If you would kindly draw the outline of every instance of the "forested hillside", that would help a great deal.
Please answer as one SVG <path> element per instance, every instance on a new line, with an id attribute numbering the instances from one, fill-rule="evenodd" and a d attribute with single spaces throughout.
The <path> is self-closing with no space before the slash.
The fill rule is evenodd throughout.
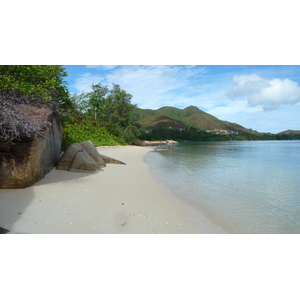
<path id="1" fill-rule="evenodd" d="M 247 129 L 242 126 L 241 125 L 220 120 L 217 118 L 205 112 L 194 106 L 190 106 L 184 109 L 181 109 L 167 106 L 156 110 L 145 109 L 135 108 L 133 112 L 135 120 L 144 128 L 147 129 L 159 128 L 157 127 L 171 128 L 169 127 L 186 129 L 191 127 L 203 130 L 216 130 L 214 129 L 236 131 L 255 134 L 258 133 L 250 129 Z"/>

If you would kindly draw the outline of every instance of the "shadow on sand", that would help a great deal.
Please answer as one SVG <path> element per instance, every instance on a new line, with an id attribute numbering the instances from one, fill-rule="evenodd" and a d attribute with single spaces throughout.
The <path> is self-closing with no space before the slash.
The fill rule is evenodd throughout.
<path id="1" fill-rule="evenodd" d="M 94 175 L 93 173 L 78 173 L 65 171 L 61 171 L 53 169 L 42 179 L 38 182 L 31 186 L 24 189 L 0 189 L 0 233 L 10 233 L 13 228 L 14 223 L 18 221 L 22 217 L 22 213 L 31 203 L 36 196 L 35 189 L 39 189 L 41 186 L 49 184 L 58 183 L 64 184 L 68 181 L 73 180 L 80 180 L 86 177 Z M 17 233 L 16 231 L 11 233 Z"/>

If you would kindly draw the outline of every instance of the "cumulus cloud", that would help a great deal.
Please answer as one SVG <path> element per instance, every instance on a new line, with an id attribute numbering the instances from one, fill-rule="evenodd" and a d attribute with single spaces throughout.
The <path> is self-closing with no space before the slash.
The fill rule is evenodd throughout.
<path id="1" fill-rule="evenodd" d="M 140 66 L 133 65 L 129 66 L 121 66 L 117 69 L 115 69 L 106 75 L 106 82 L 111 84 L 111 82 L 120 84 L 123 88 L 133 95 L 133 103 L 139 103 L 140 108 L 158 108 L 165 105 L 170 105 L 174 106 L 182 104 L 188 98 L 185 92 L 191 86 L 195 85 L 194 81 L 205 72 L 205 68 L 193 66 L 170 66 L 160 65 Z"/>
<path id="2" fill-rule="evenodd" d="M 277 78 L 269 80 L 260 77 L 255 74 L 250 75 L 246 75 L 236 76 L 232 79 L 235 83 L 235 86 L 227 93 L 228 97 L 233 99 L 238 98 L 243 98 L 247 99 L 249 106 L 262 106 L 264 110 L 273 110 L 278 108 L 282 105 L 293 104 L 300 102 L 300 88 L 297 83 L 289 79 L 279 79 Z"/>

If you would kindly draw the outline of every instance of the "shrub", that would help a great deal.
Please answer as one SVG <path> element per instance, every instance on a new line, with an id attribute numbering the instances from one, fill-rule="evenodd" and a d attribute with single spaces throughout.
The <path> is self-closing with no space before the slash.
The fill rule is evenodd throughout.
<path id="1" fill-rule="evenodd" d="M 125 145 L 126 143 L 124 139 L 119 137 L 114 136 L 107 131 L 106 128 L 100 126 L 100 124 L 92 121 L 84 121 L 79 124 L 77 123 L 69 123 L 64 125 L 63 131 L 63 135 L 62 148 L 65 149 L 69 144 L 74 143 L 78 143 L 89 140 L 97 147 L 98 146 L 106 145 L 110 146 L 121 145 Z"/>

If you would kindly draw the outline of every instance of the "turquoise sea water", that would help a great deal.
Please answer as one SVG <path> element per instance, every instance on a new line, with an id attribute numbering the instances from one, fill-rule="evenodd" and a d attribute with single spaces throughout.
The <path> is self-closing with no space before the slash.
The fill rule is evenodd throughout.
<path id="1" fill-rule="evenodd" d="M 176 196 L 189 205 L 205 214 L 213 223 L 231 233 L 300 233 L 300 141 L 234 141 L 226 142 L 181 143 L 168 150 L 159 150 L 148 153 L 144 161 L 149 164 L 152 175 Z"/>

